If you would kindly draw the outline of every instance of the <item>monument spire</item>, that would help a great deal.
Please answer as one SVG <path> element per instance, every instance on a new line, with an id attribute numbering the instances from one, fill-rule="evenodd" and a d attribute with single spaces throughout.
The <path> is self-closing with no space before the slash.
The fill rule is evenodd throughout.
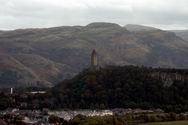
<path id="1" fill-rule="evenodd" d="M 96 67 L 98 65 L 97 58 L 97 54 L 95 49 L 94 48 L 91 54 L 91 67 Z"/>

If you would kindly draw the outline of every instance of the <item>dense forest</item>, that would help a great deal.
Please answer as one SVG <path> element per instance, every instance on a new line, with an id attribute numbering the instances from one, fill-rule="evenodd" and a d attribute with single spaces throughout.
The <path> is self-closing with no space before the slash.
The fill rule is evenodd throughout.
<path id="1" fill-rule="evenodd" d="M 84 70 L 72 79 L 68 80 L 65 80 L 50 90 L 48 93 L 49 98 L 53 103 L 47 105 L 52 108 L 68 108 L 72 109 L 83 108 L 97 108 L 101 109 L 106 108 L 141 108 L 145 109 L 156 108 L 160 108 L 166 111 L 172 111 L 177 112 L 188 111 L 188 70 L 182 69 L 166 69 L 145 67 L 129 66 L 119 67 L 121 66 L 108 66 L 104 68 L 94 69 L 86 69 Z"/>
<path id="2" fill-rule="evenodd" d="M 4 93 L 0 93 L 0 109 L 5 109 L 9 107 L 18 107 L 21 109 L 41 109 L 45 108 L 56 109 L 100 109 L 123 108 L 132 108 L 153 109 L 160 108 L 167 112 L 184 112 L 188 111 L 188 70 L 184 69 L 173 69 L 153 68 L 149 67 L 127 66 L 119 67 L 121 66 L 105 66 L 107 67 L 94 69 L 89 68 L 84 70 L 74 77 L 74 78 L 63 81 L 56 86 L 48 90 L 46 94 L 33 94 L 21 92 L 12 95 L 8 95 Z"/>

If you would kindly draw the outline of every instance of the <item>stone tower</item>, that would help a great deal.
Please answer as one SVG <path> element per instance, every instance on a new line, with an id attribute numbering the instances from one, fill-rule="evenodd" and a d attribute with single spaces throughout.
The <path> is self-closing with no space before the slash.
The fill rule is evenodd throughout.
<path id="1" fill-rule="evenodd" d="M 13 88 L 11 88 L 10 90 L 11 96 L 13 93 Z"/>
<path id="2" fill-rule="evenodd" d="M 98 64 L 97 59 L 97 54 L 95 50 L 96 49 L 94 49 L 91 54 L 91 67 L 97 67 Z"/>

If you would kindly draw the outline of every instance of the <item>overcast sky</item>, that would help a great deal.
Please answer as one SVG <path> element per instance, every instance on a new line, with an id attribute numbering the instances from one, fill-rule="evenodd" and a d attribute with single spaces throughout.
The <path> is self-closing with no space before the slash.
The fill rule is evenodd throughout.
<path id="1" fill-rule="evenodd" d="M 2 30 L 24 28 L 49 27 L 61 26 L 66 25 L 86 25 L 92 22 L 108 22 L 117 23 L 121 25 L 132 24 L 142 24 L 146 25 L 153 26 L 164 29 L 188 29 L 188 0 L 0 0 L 0 29 Z"/>

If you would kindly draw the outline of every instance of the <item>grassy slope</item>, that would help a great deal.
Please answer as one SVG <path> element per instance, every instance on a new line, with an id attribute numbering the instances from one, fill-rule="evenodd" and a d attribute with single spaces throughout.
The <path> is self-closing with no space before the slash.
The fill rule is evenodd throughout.
<path id="1" fill-rule="evenodd" d="M 141 125 L 188 125 L 188 121 L 177 121 L 173 122 L 164 122 L 156 123 L 152 123 L 140 124 Z"/>

